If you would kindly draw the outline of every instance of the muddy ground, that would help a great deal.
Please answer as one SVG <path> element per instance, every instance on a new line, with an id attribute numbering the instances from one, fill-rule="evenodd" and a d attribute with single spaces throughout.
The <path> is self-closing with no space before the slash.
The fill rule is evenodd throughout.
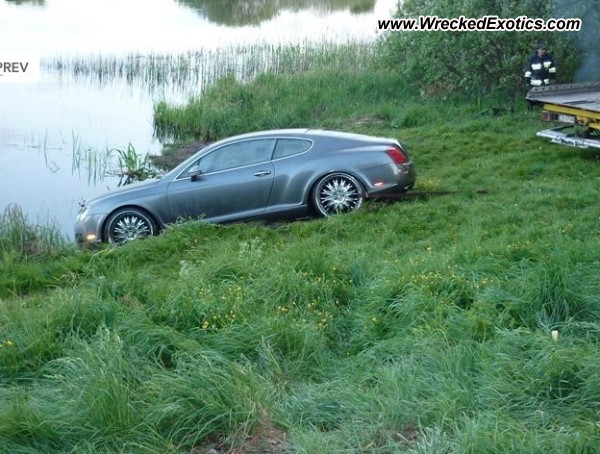
<path id="1" fill-rule="evenodd" d="M 208 145 L 208 143 L 199 141 L 189 143 L 174 145 L 166 148 L 162 155 L 158 156 L 151 156 L 150 158 L 155 166 L 159 168 L 167 171 L 172 169 L 180 163 L 191 156 L 195 153 Z"/>

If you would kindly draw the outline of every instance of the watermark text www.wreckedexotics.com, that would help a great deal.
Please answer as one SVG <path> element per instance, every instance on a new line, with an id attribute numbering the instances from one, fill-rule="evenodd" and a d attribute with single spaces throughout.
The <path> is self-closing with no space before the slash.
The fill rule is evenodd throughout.
<path id="1" fill-rule="evenodd" d="M 39 81 L 40 73 L 40 60 L 38 56 L 30 54 L 20 53 L 12 53 L 6 54 L 0 52 L 0 83 L 34 83 Z"/>
<path id="2" fill-rule="evenodd" d="M 580 18 L 552 18 L 546 19 L 521 16 L 514 18 L 503 18 L 493 15 L 489 15 L 476 18 L 469 18 L 464 16 L 449 18 L 443 18 L 433 15 L 408 18 L 378 19 L 378 29 L 385 31 L 510 31 L 558 31 L 567 32 L 580 30 L 582 22 Z"/>

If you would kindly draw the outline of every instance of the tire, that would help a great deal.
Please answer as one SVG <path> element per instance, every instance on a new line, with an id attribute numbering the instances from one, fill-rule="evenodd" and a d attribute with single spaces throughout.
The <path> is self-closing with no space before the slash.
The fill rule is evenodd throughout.
<path id="1" fill-rule="evenodd" d="M 123 244 L 133 240 L 155 235 L 158 230 L 155 222 L 152 217 L 142 210 L 135 208 L 124 208 L 116 211 L 110 215 L 105 224 L 104 236 L 106 241 L 115 244 Z"/>
<path id="2" fill-rule="evenodd" d="M 316 215 L 325 217 L 335 214 L 347 213 L 359 209 L 362 204 L 364 193 L 361 185 L 355 178 L 348 174 L 339 172 L 327 175 L 320 179 L 314 187 L 311 196 L 311 204 Z"/>

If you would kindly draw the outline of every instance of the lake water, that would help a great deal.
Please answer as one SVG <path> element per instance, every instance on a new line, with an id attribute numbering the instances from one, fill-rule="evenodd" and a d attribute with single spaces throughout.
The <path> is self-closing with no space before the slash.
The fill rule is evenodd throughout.
<path id="1" fill-rule="evenodd" d="M 39 56 L 42 61 L 40 79 L 35 83 L 0 83 L 0 211 L 12 204 L 20 205 L 32 223 L 55 224 L 65 236 L 72 238 L 72 227 L 80 200 L 100 193 L 117 185 L 115 178 L 103 177 L 104 169 L 115 165 L 110 149 L 126 149 L 130 142 L 140 154 L 161 152 L 163 146 L 153 135 L 152 112 L 156 101 L 182 102 L 201 91 L 207 79 L 197 72 L 206 72 L 213 60 L 235 53 L 236 48 L 280 46 L 289 44 L 362 42 L 377 39 L 376 20 L 391 17 L 396 0 L 89 0 L 0 0 L 0 61 L 3 54 L 27 53 Z M 197 62 L 186 76 L 180 69 L 164 78 L 149 81 L 147 77 L 128 77 L 126 68 L 137 64 L 161 68 L 178 66 L 178 59 Z"/>

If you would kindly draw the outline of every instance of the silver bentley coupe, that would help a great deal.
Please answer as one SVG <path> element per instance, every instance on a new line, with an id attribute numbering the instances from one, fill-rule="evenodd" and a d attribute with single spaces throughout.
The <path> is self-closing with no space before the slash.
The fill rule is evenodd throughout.
<path id="1" fill-rule="evenodd" d="M 219 223 L 260 219 L 296 219 L 309 216 L 327 216 L 354 211 L 360 208 L 365 198 L 391 192 L 403 192 L 412 188 L 415 182 L 416 174 L 406 149 L 398 140 L 336 131 L 305 129 L 289 129 L 256 132 L 235 136 L 210 144 L 160 178 L 125 186 L 83 203 L 76 220 L 75 233 L 76 240 L 81 243 L 106 242 L 120 244 L 139 238 L 156 234 L 168 225 L 179 220 L 198 219 Z"/>

